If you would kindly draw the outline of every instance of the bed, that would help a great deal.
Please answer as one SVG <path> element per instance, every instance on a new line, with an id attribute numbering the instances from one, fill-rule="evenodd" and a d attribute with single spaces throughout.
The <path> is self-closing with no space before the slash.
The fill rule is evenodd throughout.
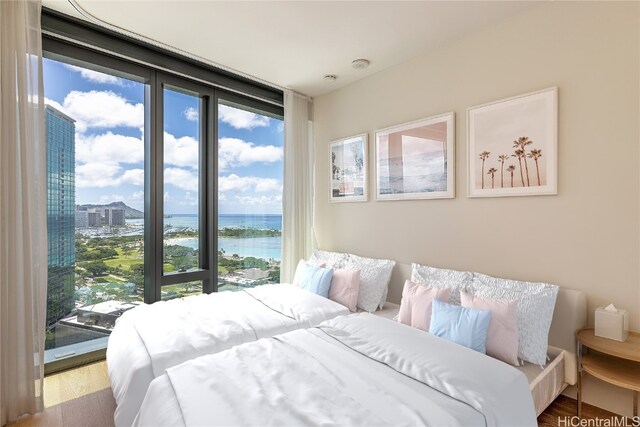
<path id="1" fill-rule="evenodd" d="M 152 382 L 134 424 L 138 426 L 189 426 L 222 425 L 261 426 L 268 425 L 445 425 L 449 426 L 484 425 L 536 426 L 536 413 L 525 374 L 506 363 L 408 326 L 366 313 L 359 313 L 330 320 L 315 328 L 294 331 L 266 339 L 244 344 L 227 351 L 198 358 L 172 368 Z"/>
<path id="2" fill-rule="evenodd" d="M 126 313 L 119 319 L 110 337 L 107 352 L 107 362 L 110 381 L 117 406 L 114 417 L 115 426 L 131 426 L 152 380 L 161 375 L 169 368 L 196 357 L 225 350 L 239 344 L 256 340 L 296 329 L 313 327 L 328 319 L 349 313 L 347 307 L 289 284 L 278 284 L 261 286 L 241 291 L 202 295 L 141 306 Z"/>
<path id="3" fill-rule="evenodd" d="M 537 417 L 569 386 L 577 384 L 577 364 L 575 342 L 575 331 L 585 327 L 587 323 L 587 307 L 586 296 L 583 292 L 561 288 L 558 293 L 549 335 L 549 346 L 547 351 L 548 361 L 543 367 L 526 362 L 517 368 L 526 376 L 534 403 Z M 387 302 L 377 315 L 390 320 L 395 320 L 399 309 L 399 305 Z"/>

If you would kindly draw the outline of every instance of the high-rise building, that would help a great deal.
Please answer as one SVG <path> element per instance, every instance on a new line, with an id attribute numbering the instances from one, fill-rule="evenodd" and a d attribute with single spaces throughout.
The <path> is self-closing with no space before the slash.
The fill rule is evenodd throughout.
<path id="1" fill-rule="evenodd" d="M 101 216 L 100 212 L 91 211 L 87 213 L 88 219 L 88 226 L 91 227 L 97 227 L 101 226 Z"/>
<path id="2" fill-rule="evenodd" d="M 86 208 L 84 210 L 80 209 L 76 209 L 75 214 L 75 227 L 78 228 L 85 228 L 89 226 L 88 219 L 88 212 Z"/>
<path id="3" fill-rule="evenodd" d="M 46 129 L 45 133 L 47 150 L 47 222 L 48 244 L 48 287 L 47 310 L 47 324 L 51 325 L 69 314 L 74 309 L 75 276 L 75 121 L 63 113 L 48 105 L 45 110 L 46 122 Z"/>
<path id="4" fill-rule="evenodd" d="M 105 225 L 111 225 L 111 213 L 110 209 L 106 208 L 103 210 L 102 224 Z"/>
<path id="5" fill-rule="evenodd" d="M 116 226 L 123 226 L 126 224 L 125 217 L 125 210 L 123 209 L 110 209 L 111 211 L 111 225 Z"/>

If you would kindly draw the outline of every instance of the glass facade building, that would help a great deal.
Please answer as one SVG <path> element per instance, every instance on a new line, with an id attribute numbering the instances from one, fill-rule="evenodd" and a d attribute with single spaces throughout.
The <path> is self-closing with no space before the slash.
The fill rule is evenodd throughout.
<path id="1" fill-rule="evenodd" d="M 47 325 L 51 326 L 64 317 L 68 316 L 74 308 L 75 302 L 74 296 L 75 292 L 75 121 L 63 113 L 48 105 L 45 109 L 46 122 L 47 168 L 47 203 L 48 273 Z"/>

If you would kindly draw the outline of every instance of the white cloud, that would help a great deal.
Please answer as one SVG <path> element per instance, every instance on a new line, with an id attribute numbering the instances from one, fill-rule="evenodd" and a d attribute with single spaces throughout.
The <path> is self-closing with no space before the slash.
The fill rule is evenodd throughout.
<path id="1" fill-rule="evenodd" d="M 85 163 L 99 160 L 106 163 L 138 163 L 144 161 L 144 148 L 142 139 L 138 138 L 115 134 L 109 131 L 105 134 L 98 135 L 94 135 L 86 137 L 82 134 L 76 134 L 76 161 Z"/>
<path id="2" fill-rule="evenodd" d="M 133 169 L 122 171 L 124 169 L 115 163 L 106 163 L 99 161 L 94 162 L 89 162 L 81 165 L 77 165 L 75 171 L 75 182 L 77 188 L 91 188 L 114 187 L 123 184 L 129 184 L 139 186 L 144 185 L 144 171 L 141 169 Z"/>
<path id="3" fill-rule="evenodd" d="M 76 121 L 76 131 L 83 132 L 90 128 L 134 127 L 139 128 L 144 127 L 144 105 L 140 103 L 134 104 L 129 102 L 123 97 L 111 91 L 92 91 L 88 92 L 72 91 L 64 98 L 63 104 L 47 99 L 46 102 L 65 113 Z"/>
<path id="4" fill-rule="evenodd" d="M 182 167 L 189 167 L 194 169 L 198 169 L 199 150 L 198 141 L 192 137 L 186 136 L 178 138 L 166 132 L 164 134 L 164 160 L 166 164 Z"/>
<path id="5" fill-rule="evenodd" d="M 65 64 L 65 67 L 70 70 L 80 73 L 81 77 L 89 81 L 94 83 L 105 84 L 109 84 L 121 86 L 124 86 L 125 82 L 121 79 L 115 76 L 110 75 L 88 69 L 83 68 L 67 64 Z"/>
<path id="6" fill-rule="evenodd" d="M 258 197 L 252 196 L 235 196 L 234 200 L 238 204 L 242 205 L 257 206 L 263 206 L 267 205 L 272 206 L 277 206 L 282 204 L 282 195 L 277 195 L 275 196 L 262 196 Z"/>
<path id="7" fill-rule="evenodd" d="M 144 201 L 144 191 L 137 191 L 133 193 L 132 194 L 129 199 L 133 201 L 141 202 Z"/>
<path id="8" fill-rule="evenodd" d="M 121 167 L 116 164 L 102 162 L 98 160 L 94 162 L 90 162 L 80 165 L 76 165 L 75 174 L 75 179 L 76 187 L 80 188 L 99 187 L 105 187 L 119 185 L 119 181 L 114 177 L 121 171 Z"/>
<path id="9" fill-rule="evenodd" d="M 260 192 L 281 191 L 282 186 L 278 180 L 271 178 L 264 178 L 249 176 L 241 177 L 235 174 L 231 174 L 227 176 L 220 176 L 218 180 L 218 189 L 220 192 L 235 191 L 239 191 L 243 192 L 250 191 Z"/>
<path id="10" fill-rule="evenodd" d="M 184 196 L 183 200 L 181 204 L 183 205 L 190 206 L 198 206 L 199 200 L 196 193 L 196 195 L 195 195 L 190 192 L 186 192 Z"/>
<path id="11" fill-rule="evenodd" d="M 178 168 L 166 168 L 164 171 L 164 179 L 165 185 L 169 184 L 180 189 L 189 191 L 198 192 L 198 178 L 197 174 L 192 171 L 184 169 Z"/>
<path id="12" fill-rule="evenodd" d="M 266 146 L 258 146 L 253 143 L 244 141 L 236 138 L 222 138 L 219 140 L 218 163 L 220 170 L 225 170 L 230 167 L 246 166 L 255 163 L 273 163 L 282 160 L 283 156 L 283 149 L 272 145 Z"/>
<path id="13" fill-rule="evenodd" d="M 64 112 L 64 106 L 63 106 L 59 103 L 56 101 L 45 97 L 44 100 L 45 104 L 48 105 L 52 106 L 54 108 L 63 112 Z M 37 101 L 32 101 L 35 102 Z"/>
<path id="14" fill-rule="evenodd" d="M 190 107 L 188 107 L 183 113 L 186 119 L 190 121 L 194 121 L 194 122 L 198 121 L 199 116 L 199 112 L 196 108 Z"/>
<path id="15" fill-rule="evenodd" d="M 142 186 L 144 183 L 144 169 L 132 169 L 130 170 L 126 170 L 119 180 L 119 183 L 123 183 Z"/>
<path id="16" fill-rule="evenodd" d="M 252 129 L 258 127 L 268 127 L 270 123 L 270 119 L 268 117 L 224 105 L 219 105 L 218 113 L 219 115 L 219 120 L 224 122 L 237 129 Z"/>

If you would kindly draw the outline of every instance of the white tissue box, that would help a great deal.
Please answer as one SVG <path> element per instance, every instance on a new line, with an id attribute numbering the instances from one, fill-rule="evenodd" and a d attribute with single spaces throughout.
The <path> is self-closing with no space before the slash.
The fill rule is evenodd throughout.
<path id="1" fill-rule="evenodd" d="M 597 307 L 595 313 L 595 336 L 602 337 L 618 341 L 624 341 L 628 338 L 629 320 L 628 311 L 619 308 L 616 312 L 607 311 L 604 307 Z"/>

